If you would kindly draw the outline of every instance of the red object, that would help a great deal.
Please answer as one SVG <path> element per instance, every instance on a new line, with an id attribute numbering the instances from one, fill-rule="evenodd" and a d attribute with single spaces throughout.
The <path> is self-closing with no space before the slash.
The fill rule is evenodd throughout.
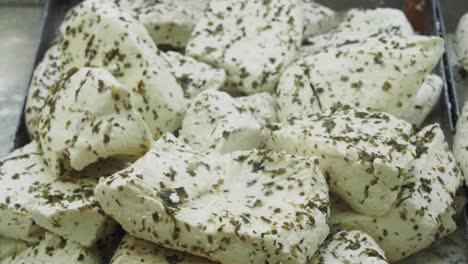
<path id="1" fill-rule="evenodd" d="M 406 0 L 405 2 L 405 6 L 404 10 L 407 17 L 416 32 L 420 33 L 424 33 L 425 23 L 424 19 L 425 19 L 426 0 Z"/>

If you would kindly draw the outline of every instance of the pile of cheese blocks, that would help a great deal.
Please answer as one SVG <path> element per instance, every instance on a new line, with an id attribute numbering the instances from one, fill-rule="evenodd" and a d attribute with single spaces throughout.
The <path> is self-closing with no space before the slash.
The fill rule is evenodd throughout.
<path id="1" fill-rule="evenodd" d="M 387 8 L 371 10 L 351 9 L 341 21 L 335 12 L 310 0 L 86 0 L 69 11 L 60 29 L 60 36 L 35 70 L 25 111 L 27 127 L 33 142 L 0 159 L 0 263 L 343 263 L 386 263 L 409 257 L 456 230 L 455 216 L 464 203 L 457 192 L 463 181 L 463 176 L 438 124 L 421 127 L 424 120 L 438 100 L 443 85 L 440 77 L 431 74 L 444 51 L 444 42 L 441 38 L 415 35 L 403 12 Z"/>

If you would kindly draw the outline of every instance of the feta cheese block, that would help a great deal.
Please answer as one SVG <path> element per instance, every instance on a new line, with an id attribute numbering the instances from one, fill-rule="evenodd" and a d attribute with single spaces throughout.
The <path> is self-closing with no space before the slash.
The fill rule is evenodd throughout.
<path id="1" fill-rule="evenodd" d="M 105 215 L 93 197 L 93 192 L 98 180 L 87 178 L 76 178 L 69 181 L 60 181 L 54 178 L 48 170 L 37 143 L 33 142 L 9 155 L 0 161 L 0 185 L 2 189 L 0 196 L 0 235 L 7 237 L 29 241 L 36 241 L 44 233 L 44 228 L 67 239 L 78 242 L 84 246 L 90 246 L 105 233 L 106 228 L 114 223 L 109 217 Z"/>
<path id="2" fill-rule="evenodd" d="M 162 264 L 171 264 L 175 263 L 180 264 L 207 264 L 214 263 L 212 261 L 184 253 L 164 248 L 150 242 L 136 238 L 127 234 L 123 239 L 110 263 L 111 264 Z"/>
<path id="3" fill-rule="evenodd" d="M 446 142 L 442 131 L 438 125 L 432 125 L 423 129 L 412 139 L 417 149 L 415 158 L 410 164 L 407 177 L 402 185 L 397 201 L 388 213 L 380 217 L 373 217 L 358 214 L 349 209 L 340 208 L 332 205 L 331 227 L 335 230 L 361 230 L 372 236 L 385 252 L 387 258 L 391 261 L 401 260 L 425 248 L 435 241 L 450 234 L 457 228 L 453 219 L 455 212 L 453 207 L 455 194 L 462 182 L 462 175 Z"/>
<path id="4" fill-rule="evenodd" d="M 150 34 L 154 42 L 158 45 L 169 46 L 175 48 L 185 48 L 193 30 L 197 22 L 201 19 L 210 0 L 160 0 L 156 1 L 152 0 L 114 0 L 115 3 L 138 19 L 146 28 Z"/>
<path id="5" fill-rule="evenodd" d="M 15 256 L 27 248 L 27 243 L 21 240 L 12 239 L 10 238 L 0 237 L 0 261 L 4 260 L 6 258 L 10 257 Z"/>
<path id="6" fill-rule="evenodd" d="M 41 112 L 47 97 L 48 97 L 49 93 L 48 89 L 61 79 L 63 72 L 63 63 L 61 54 L 58 45 L 53 45 L 45 54 L 41 62 L 36 67 L 33 73 L 26 103 L 25 114 L 25 122 L 29 135 L 34 135 L 36 132 L 37 123 Z"/>
<path id="7" fill-rule="evenodd" d="M 60 28 L 61 37 L 58 43 L 61 56 L 63 74 L 71 69 L 85 67 L 96 67 L 106 69 L 123 85 L 131 90 L 132 94 L 131 99 L 134 105 L 139 105 L 138 111 L 152 132 L 154 138 L 158 138 L 165 132 L 179 129 L 185 106 L 182 89 L 170 72 L 165 62 L 157 53 L 157 48 L 145 28 L 139 22 L 110 2 L 99 0 L 84 1 L 69 12 Z M 51 93 L 44 90 L 44 94 Z"/>
<path id="8" fill-rule="evenodd" d="M 465 176 L 465 182 L 468 182 L 468 103 L 464 103 L 461 114 L 457 122 L 456 133 L 454 137 L 453 150 L 456 159 L 459 164 L 460 168 Z"/>
<path id="9" fill-rule="evenodd" d="M 276 99 L 271 94 L 264 92 L 263 93 L 259 93 L 248 96 L 237 97 L 236 100 L 242 104 L 245 109 L 249 110 L 261 125 L 266 125 L 270 123 L 277 122 L 278 120 L 276 111 L 277 105 Z"/>
<path id="10" fill-rule="evenodd" d="M 306 263 L 312 256 L 328 234 L 328 187 L 315 158 L 300 157 L 263 150 L 242 151 L 229 154 L 203 154 L 182 143 L 169 133 L 156 142 L 148 153 L 129 168 L 108 178 L 102 178 L 95 190 L 95 194 L 104 211 L 118 221 L 128 233 L 161 246 L 190 253 L 223 263 Z"/>
<path id="11" fill-rule="evenodd" d="M 405 169 L 413 158 L 414 148 L 408 140 L 412 130 L 411 124 L 384 113 L 352 109 L 346 106 L 337 106 L 333 109 L 301 119 L 292 120 L 288 123 L 271 125 L 271 131 L 266 143 L 267 147 L 277 151 L 285 151 L 291 155 L 316 156 L 320 158 L 320 165 L 327 179 L 331 191 L 343 198 L 354 210 L 367 215 L 383 215 L 390 209 L 397 199 L 400 187 L 404 180 L 406 171 Z"/>
<path id="12" fill-rule="evenodd" d="M 303 16 L 299 0 L 266 1 L 260 0 L 216 0 L 210 2 L 208 9 L 195 27 L 186 49 L 188 55 L 227 71 L 227 89 L 248 94 L 258 93 L 264 91 L 270 92 L 274 90 L 282 71 L 295 60 L 301 46 L 303 31 Z"/>
<path id="13" fill-rule="evenodd" d="M 329 8 L 325 6 L 321 5 L 317 3 L 313 0 L 300 0 L 300 5 L 302 9 L 304 18 L 304 38 L 306 38 L 320 34 L 324 33 L 330 30 L 338 24 L 337 16 L 335 12 Z"/>
<path id="14" fill-rule="evenodd" d="M 409 105 L 413 105 L 414 99 L 425 78 L 433 69 L 438 62 L 444 51 L 444 41 L 439 37 L 409 36 L 407 37 L 385 37 L 368 39 L 358 45 L 350 45 L 311 56 L 306 57 L 296 62 L 282 74 L 277 90 L 279 120 L 284 121 L 290 118 L 299 118 L 328 108 L 337 103 L 347 104 L 359 108 L 365 109 L 369 108 L 389 113 L 401 119 Z"/>
<path id="15" fill-rule="evenodd" d="M 403 119 L 413 124 L 417 127 L 421 126 L 426 118 L 432 111 L 439 101 L 440 96 L 443 88 L 443 81 L 441 77 L 432 73 L 431 75 L 427 76 L 423 84 L 418 91 L 412 105 L 403 113 L 402 119 Z"/>
<path id="16" fill-rule="evenodd" d="M 214 90 L 206 90 L 194 98 L 191 102 L 183 119 L 182 128 L 179 132 L 179 136 L 181 140 L 195 148 L 204 151 L 214 151 L 224 153 L 240 150 L 248 150 L 259 146 L 264 138 L 261 126 L 252 113 L 227 93 Z"/>
<path id="17" fill-rule="evenodd" d="M 455 48 L 463 67 L 467 70 L 468 70 L 468 13 L 466 13 L 460 20 L 457 27 L 456 32 Z"/>
<path id="18" fill-rule="evenodd" d="M 341 231 L 328 238 L 321 246 L 318 252 L 314 256 L 310 264 L 340 264 L 344 263 L 351 264 L 360 264 L 364 263 L 369 264 L 385 264 L 389 263 L 386 259 L 383 251 L 374 240 L 367 234 L 361 231 L 355 230 L 350 231 Z"/>
<path id="19" fill-rule="evenodd" d="M 41 113 L 37 129 L 37 138 L 51 174 L 58 178 L 68 171 L 73 170 L 80 171 L 99 160 L 118 155 L 141 156 L 149 149 L 152 141 L 152 135 L 151 131 L 143 120 L 137 109 L 145 105 L 133 105 L 130 90 L 123 86 L 106 70 L 95 68 L 76 68 L 69 71 L 65 77 L 52 88 Z"/>
<path id="20" fill-rule="evenodd" d="M 48 233 L 43 240 L 41 240 L 39 244 L 34 245 L 27 248 L 20 253 L 16 255 L 0 261 L 0 264 L 49 264 L 56 263 L 79 264 L 97 264 L 101 263 L 97 254 L 93 250 L 84 248 L 77 243 L 70 241 L 68 241 L 55 235 Z"/>
<path id="21" fill-rule="evenodd" d="M 194 97 L 204 90 L 211 89 L 219 90 L 224 86 L 226 79 L 226 74 L 224 70 L 215 68 L 205 63 L 196 60 L 188 56 L 186 56 L 176 52 L 169 51 L 168 53 L 160 52 L 160 56 L 165 60 L 172 74 L 175 76 L 176 80 L 183 90 L 185 98 L 189 99 Z"/>
<path id="22" fill-rule="evenodd" d="M 399 9 L 387 8 L 379 8 L 375 9 L 352 9 L 347 12 L 344 20 L 335 28 L 327 33 L 306 39 L 303 51 L 309 54 L 315 54 L 324 50 L 331 49 L 354 43 L 358 43 L 370 37 L 399 36 L 413 35 L 414 33 L 411 25 L 403 12 Z"/>

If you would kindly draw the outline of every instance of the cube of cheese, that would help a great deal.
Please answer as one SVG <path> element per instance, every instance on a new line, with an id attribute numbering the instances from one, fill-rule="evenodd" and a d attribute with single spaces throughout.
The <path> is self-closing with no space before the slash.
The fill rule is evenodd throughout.
<path id="1" fill-rule="evenodd" d="M 437 37 L 410 36 L 408 37 L 385 37 L 368 39 L 358 45 L 349 45 L 336 49 L 303 58 L 292 65 L 282 75 L 277 90 L 279 120 L 284 121 L 290 118 L 297 118 L 325 110 L 336 103 L 347 104 L 359 108 L 365 109 L 369 108 L 389 113 L 401 119 L 409 106 L 413 104 L 415 97 L 425 78 L 434 68 L 444 51 L 444 41 Z"/>
<path id="2" fill-rule="evenodd" d="M 203 91 L 209 89 L 219 90 L 224 86 L 226 79 L 226 74 L 224 70 L 215 68 L 205 63 L 196 60 L 188 56 L 186 56 L 176 52 L 169 51 L 168 53 L 160 52 L 160 56 L 165 60 L 171 73 L 175 76 L 176 80 L 183 89 L 185 98 L 191 99 Z"/>
<path id="3" fill-rule="evenodd" d="M 18 240 L 4 237 L 0 237 L 0 262 L 5 259 L 9 257 L 15 256 L 27 248 L 27 243 L 21 240 Z"/>
<path id="4" fill-rule="evenodd" d="M 245 109 L 249 110 L 256 119 L 261 125 L 265 125 L 279 121 L 278 120 L 276 111 L 277 105 L 276 99 L 270 94 L 265 92 L 263 93 L 259 93 L 248 96 L 238 97 L 235 99 L 242 104 Z"/>
<path id="5" fill-rule="evenodd" d="M 175 263 L 182 264 L 188 264 L 192 263 L 197 264 L 215 264 L 212 261 L 184 253 L 164 248 L 150 242 L 136 238 L 127 234 L 121 242 L 110 263 L 111 264 L 171 264 Z"/>
<path id="6" fill-rule="evenodd" d="M 324 33 L 330 30 L 338 24 L 337 16 L 335 12 L 331 9 L 317 3 L 313 0 L 301 0 L 300 4 L 303 11 L 304 21 L 304 38 L 312 37 L 313 36 Z"/>
<path id="7" fill-rule="evenodd" d="M 248 150 L 259 146 L 262 142 L 264 137 L 260 123 L 255 119 L 254 115 L 239 102 L 226 93 L 214 90 L 206 90 L 192 100 L 183 119 L 182 128 L 179 133 L 181 140 L 197 149 L 204 151 L 214 151 L 222 153 L 231 152 L 237 150 Z"/>
<path id="8" fill-rule="evenodd" d="M 128 233 L 161 246 L 190 253 L 223 263 L 305 263 L 315 252 L 328 234 L 328 188 L 315 158 L 296 157 L 270 151 L 242 151 L 224 155 L 216 154 L 202 154 L 179 141 L 168 133 L 155 143 L 148 153 L 129 168 L 108 178 L 102 178 L 95 191 L 96 197 L 105 212 L 118 221 Z"/>
<path id="9" fill-rule="evenodd" d="M 131 14 L 141 22 L 146 28 L 150 34 L 153 40 L 157 45 L 168 46 L 175 48 L 185 48 L 186 45 L 197 22 L 201 19 L 209 2 L 208 0 L 162 0 L 157 1 L 147 0 L 113 0 L 117 5 L 127 12 Z"/>
<path id="10" fill-rule="evenodd" d="M 196 26 L 186 49 L 187 54 L 215 66 L 226 70 L 228 89 L 249 94 L 265 91 L 272 92 L 277 84 L 280 74 L 289 64 L 295 60 L 301 45 L 303 32 L 303 18 L 300 2 L 296 0 L 268 1 L 251 0 L 217 0 L 211 2 L 206 12 Z"/>
<path id="11" fill-rule="evenodd" d="M 401 188 L 397 201 L 388 213 L 380 217 L 373 217 L 358 214 L 348 209 L 332 206 L 332 212 L 331 225 L 333 229 L 361 230 L 372 236 L 385 252 L 387 258 L 391 261 L 401 260 L 425 248 L 435 241 L 451 233 L 457 228 L 453 218 L 455 214 L 453 206 L 455 194 L 462 182 L 462 175 L 444 138 L 444 134 L 438 125 L 432 125 L 425 128 L 412 138 L 413 142 L 417 148 L 415 158 L 410 164 L 408 174 Z"/>
<path id="12" fill-rule="evenodd" d="M 378 8 L 376 9 L 352 9 L 347 12 L 343 22 L 342 22 L 334 29 L 324 34 L 311 37 L 306 40 L 306 44 L 303 48 L 304 53 L 312 54 L 354 43 L 358 43 L 370 37 L 381 37 L 414 35 L 414 33 L 411 25 L 403 12 L 399 9 L 387 8 Z"/>
<path id="13" fill-rule="evenodd" d="M 454 137 L 453 152 L 458 163 L 465 177 L 465 182 L 468 182 L 468 103 L 465 103 L 463 106 L 460 117 L 459 117 L 456 128 L 456 133 Z"/>
<path id="14" fill-rule="evenodd" d="M 318 252 L 314 256 L 310 264 L 340 264 L 344 263 L 351 264 L 359 264 L 363 263 L 370 264 L 385 264 L 389 263 L 386 259 L 383 251 L 374 240 L 367 234 L 361 231 L 355 230 L 350 231 L 340 231 L 329 237 L 321 246 Z"/>
<path id="15" fill-rule="evenodd" d="M 381 112 L 372 112 L 354 109 L 344 106 L 337 106 L 332 110 L 311 115 L 306 118 L 293 120 L 286 124 L 274 124 L 270 126 L 272 129 L 267 141 L 267 147 L 277 151 L 285 151 L 290 154 L 308 156 L 317 156 L 320 160 L 320 165 L 326 176 L 331 190 L 343 198 L 354 210 L 367 215 L 383 215 L 390 209 L 397 199 L 400 187 L 404 180 L 407 165 L 413 158 L 414 148 L 409 141 L 409 136 L 412 132 L 412 126 L 408 123 Z"/>
<path id="16" fill-rule="evenodd" d="M 456 35 L 455 48 L 460 59 L 463 67 L 467 70 L 468 70 L 468 13 L 463 16 L 462 17 L 459 22 L 456 31 Z"/>
<path id="17" fill-rule="evenodd" d="M 34 142 L 12 153 L 0 161 L 0 185 L 2 189 L 0 196 L 0 235 L 12 238 L 35 242 L 44 233 L 44 229 L 85 246 L 90 246 L 105 233 L 106 229 L 111 227 L 115 224 L 109 217 L 104 214 L 95 200 L 93 194 L 97 180 L 88 178 L 73 179 L 67 182 L 58 180 L 50 174 L 37 144 Z"/>
<path id="18" fill-rule="evenodd" d="M 118 155 L 139 156 L 144 154 L 150 147 L 152 140 L 152 135 L 151 131 L 143 120 L 137 109 L 145 106 L 132 104 L 130 90 L 123 86 L 106 70 L 95 68 L 72 69 L 63 79 L 54 86 L 41 113 L 37 129 L 37 138 L 51 173 L 58 178 L 62 177 L 67 171 L 75 170 L 80 171 L 99 160 Z"/>
<path id="19" fill-rule="evenodd" d="M 92 249 L 87 249 L 82 247 L 77 243 L 70 241 L 68 241 L 55 235 L 49 233 L 41 240 L 39 244 L 34 245 L 27 248 L 15 256 L 12 256 L 0 262 L 2 264 L 24 264 L 28 263 L 41 264 L 62 263 L 73 264 L 97 264 L 101 263 L 100 259 Z"/>

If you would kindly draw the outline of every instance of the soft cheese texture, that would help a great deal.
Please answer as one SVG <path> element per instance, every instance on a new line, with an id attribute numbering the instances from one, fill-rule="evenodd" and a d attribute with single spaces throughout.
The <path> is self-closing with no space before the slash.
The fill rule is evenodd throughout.
<path id="1" fill-rule="evenodd" d="M 0 261 L 4 260 L 6 258 L 14 256 L 21 252 L 27 248 L 27 243 L 21 240 L 12 239 L 10 238 L 0 237 Z"/>
<path id="2" fill-rule="evenodd" d="M 461 114 L 457 122 L 456 133 L 454 139 L 453 148 L 453 152 L 458 163 L 465 176 L 465 182 L 468 182 L 468 103 L 464 103 Z"/>
<path id="3" fill-rule="evenodd" d="M 132 93 L 131 99 L 133 104 L 143 106 L 137 109 L 153 134 L 154 138 L 159 138 L 164 132 L 173 131 L 179 128 L 185 107 L 183 95 L 183 91 L 161 57 L 157 55 L 157 48 L 145 28 L 135 19 L 108 1 L 96 0 L 89 0 L 83 2 L 71 10 L 67 15 L 60 29 L 61 37 L 58 43 L 62 64 L 61 70 L 65 73 L 72 68 L 89 67 L 99 67 L 107 70 L 123 85 L 129 88 Z M 26 112 L 30 117 L 30 133 L 36 129 L 32 126 L 37 118 L 35 110 L 30 112 L 28 106 Z M 45 90 L 36 90 L 38 94 L 29 94 L 37 100 L 46 97 L 49 92 L 46 88 Z"/>
<path id="4" fill-rule="evenodd" d="M 300 0 L 300 4 L 303 12 L 304 20 L 304 38 L 306 38 L 320 34 L 324 33 L 330 30 L 338 24 L 337 17 L 336 13 L 332 10 L 324 6 L 317 3 L 313 0 Z"/>
<path id="5" fill-rule="evenodd" d="M 321 246 L 318 252 L 314 256 L 310 264 L 344 264 L 342 263 L 351 264 L 387 264 L 388 262 L 385 257 L 385 254 L 375 241 L 367 234 L 361 231 L 354 230 L 350 231 L 341 231 L 328 238 Z"/>
<path id="6" fill-rule="evenodd" d="M 311 258 L 328 234 L 328 188 L 315 158 L 296 157 L 270 151 L 244 151 L 225 155 L 215 154 L 202 154 L 182 143 L 169 133 L 158 140 L 147 154 L 128 169 L 100 181 L 95 192 L 97 199 L 105 211 L 120 223 L 126 231 L 135 236 L 158 244 L 162 246 L 191 253 L 224 263 L 304 263 Z"/>
<path id="7" fill-rule="evenodd" d="M 79 264 L 97 264 L 101 263 L 99 258 L 93 250 L 84 248 L 75 242 L 69 241 L 49 233 L 45 237 L 39 244 L 31 246 L 15 256 L 10 257 L 0 262 L 0 264 L 51 264 L 56 263 Z"/>
<path id="8" fill-rule="evenodd" d="M 209 2 L 208 0 L 160 0 L 156 1 L 152 0 L 112 0 L 124 10 L 128 12 L 138 19 L 146 28 L 157 45 L 165 45 L 177 48 L 184 48 L 186 45 L 197 22 L 202 17 Z"/>
<path id="9" fill-rule="evenodd" d="M 427 76 L 423 84 L 418 91 L 412 105 L 403 113 L 402 119 L 403 119 L 413 124 L 417 127 L 421 126 L 427 117 L 438 103 L 443 87 L 443 80 L 438 75 L 432 74 Z"/>
<path id="10" fill-rule="evenodd" d="M 173 263 L 182 264 L 215 264 L 212 261 L 184 253 L 164 248 L 150 242 L 136 238 L 127 234 L 121 242 L 110 263 L 111 264 L 175 264 Z"/>
<path id="11" fill-rule="evenodd" d="M 201 60 L 226 70 L 229 89 L 250 94 L 265 91 L 272 91 L 276 85 L 281 73 L 295 58 L 301 46 L 303 30 L 303 14 L 298 0 L 269 1 L 257 0 L 213 0 L 210 4 L 206 12 L 197 25 L 187 46 L 187 54 Z"/>
<path id="12" fill-rule="evenodd" d="M 227 93 L 214 90 L 206 90 L 192 100 L 183 119 L 182 128 L 179 133 L 181 140 L 198 149 L 204 151 L 214 151 L 224 153 L 231 152 L 237 150 L 248 150 L 259 146 L 262 142 L 263 136 L 261 126 L 259 122 L 250 111 L 246 109 L 242 103 L 233 98 Z"/>
<path id="13" fill-rule="evenodd" d="M 411 124 L 384 113 L 358 110 L 343 106 L 338 106 L 332 110 L 322 113 L 318 113 L 303 119 L 294 120 L 286 124 L 271 124 L 271 132 L 266 146 L 278 151 L 282 150 L 290 154 L 309 156 L 316 155 L 320 160 L 320 165 L 326 176 L 330 189 L 340 195 L 354 210 L 367 215 L 383 215 L 390 209 L 396 200 L 400 187 L 405 177 L 405 169 L 412 158 L 414 150 L 408 139 L 412 131 Z"/>
<path id="14" fill-rule="evenodd" d="M 265 93 L 259 93 L 248 96 L 237 97 L 236 100 L 242 104 L 244 108 L 251 112 L 252 114 L 261 125 L 266 125 L 270 123 L 273 123 L 278 121 L 276 110 L 277 106 L 276 98 L 274 98 L 271 94 L 263 92 Z"/>
<path id="15" fill-rule="evenodd" d="M 50 94 L 41 113 L 37 129 L 37 138 L 51 172 L 54 176 L 58 178 L 68 171 L 73 169 L 79 171 L 98 160 L 118 155 L 138 156 L 144 154 L 151 144 L 152 138 L 151 131 L 143 120 L 137 109 L 145 106 L 132 104 L 130 91 L 119 83 L 112 75 L 105 70 L 96 68 L 83 68 L 72 70 L 50 90 Z"/>
<path id="16" fill-rule="evenodd" d="M 456 50 L 463 66 L 467 71 L 468 69 L 468 14 L 467 12 L 460 20 L 457 27 L 456 34 L 456 40 L 455 44 Z"/>
<path id="17" fill-rule="evenodd" d="M 336 49 L 303 58 L 292 65 L 282 74 L 277 90 L 279 120 L 284 121 L 290 118 L 302 117 L 328 108 L 337 103 L 348 104 L 362 109 L 370 108 L 390 113 L 398 117 L 402 117 L 409 106 L 413 104 L 414 99 L 426 76 L 433 70 L 444 50 L 444 40 L 436 37 L 410 36 L 406 37 L 385 37 L 368 39 L 358 45 L 349 45 Z"/>
<path id="18" fill-rule="evenodd" d="M 93 191 L 98 180 L 86 178 L 73 179 L 73 181 L 66 182 L 57 180 L 49 172 L 37 144 L 34 142 L 12 153 L 0 161 L 0 185 L 3 189 L 0 193 L 0 235 L 28 241 L 37 241 L 38 237 L 43 234 L 44 230 L 40 226 L 67 239 L 76 241 L 85 246 L 91 246 L 103 235 L 106 228 L 112 225 L 113 221 L 103 213 L 93 196 Z"/>
<path id="19" fill-rule="evenodd" d="M 189 99 L 194 97 L 203 91 L 209 89 L 219 90 L 224 86 L 226 79 L 226 74 L 224 70 L 215 68 L 205 63 L 196 60 L 188 56 L 175 52 L 170 51 L 165 53 L 161 52 L 160 54 L 166 62 L 171 72 L 175 77 L 177 81 L 184 91 L 184 96 Z"/>
<path id="20" fill-rule="evenodd" d="M 396 261 L 409 256 L 425 248 L 435 241 L 451 233 L 457 228 L 453 218 L 455 213 L 453 206 L 455 194 L 462 182 L 462 175 L 445 141 L 443 132 L 438 125 L 432 125 L 425 128 L 412 139 L 417 149 L 415 158 L 410 164 L 407 177 L 401 188 L 397 201 L 392 208 L 386 215 L 379 217 L 373 217 L 360 215 L 342 206 L 332 206 L 332 214 L 331 223 L 332 229 L 361 230 L 372 236 L 385 252 L 387 258 L 391 261 Z"/>
<path id="21" fill-rule="evenodd" d="M 348 11 L 344 20 L 335 28 L 329 32 L 321 35 L 311 37 L 306 40 L 306 44 L 302 50 L 309 54 L 312 54 L 354 43 L 358 43 L 370 37 L 394 36 L 395 35 L 402 36 L 414 34 L 412 27 L 402 10 L 390 8 L 378 8 L 376 9 L 352 9 Z"/>

